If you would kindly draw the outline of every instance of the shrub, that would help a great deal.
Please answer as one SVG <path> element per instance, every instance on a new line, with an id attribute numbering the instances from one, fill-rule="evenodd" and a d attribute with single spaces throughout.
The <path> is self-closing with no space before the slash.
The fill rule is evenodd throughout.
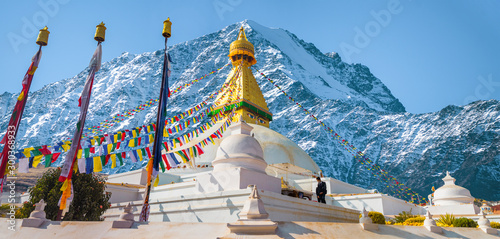
<path id="1" fill-rule="evenodd" d="M 386 224 L 385 218 L 382 213 L 374 211 L 370 211 L 368 214 L 368 216 L 372 219 L 372 223 L 379 224 Z M 362 216 L 362 214 L 360 214 L 360 219 Z"/>
<path id="2" fill-rule="evenodd" d="M 72 179 L 74 195 L 73 200 L 69 205 L 69 210 L 64 216 L 64 221 L 99 221 L 101 216 L 110 206 L 109 201 L 110 195 L 105 193 L 105 179 L 99 176 L 91 174 L 86 174 L 74 173 Z M 43 198 L 46 204 L 45 209 L 47 219 L 55 220 L 59 210 L 58 202 L 62 193 L 60 190 L 62 183 L 58 181 L 61 170 L 60 168 L 54 168 L 46 171 L 38 181 L 35 186 L 29 189 L 30 196 L 28 202 L 24 203 L 22 208 L 16 214 L 16 218 L 27 218 L 34 209 L 34 204 L 38 202 Z"/>
<path id="3" fill-rule="evenodd" d="M 0 207 L 0 217 L 6 217 L 6 215 L 10 210 L 10 204 L 2 204 Z"/>
<path id="4" fill-rule="evenodd" d="M 373 223 L 378 224 L 385 224 L 385 218 L 383 214 L 378 212 L 372 211 L 373 212 L 369 212 L 369 216 L 372 220 Z"/>
<path id="5" fill-rule="evenodd" d="M 452 223 L 456 220 L 454 216 L 452 215 L 454 214 L 450 214 L 446 213 L 445 215 L 441 215 L 439 219 L 435 222 L 438 222 L 443 225 L 448 226 L 450 226 L 454 224 Z"/>
<path id="6" fill-rule="evenodd" d="M 426 217 L 420 216 L 416 216 L 418 217 L 408 218 L 403 224 L 403 225 L 414 226 L 423 226 L 423 225 L 425 218 Z"/>
<path id="7" fill-rule="evenodd" d="M 500 229 L 500 223 L 498 222 L 491 222 L 490 224 L 492 228 Z"/>
<path id="8" fill-rule="evenodd" d="M 410 211 L 404 211 L 395 216 L 394 221 L 396 223 L 404 223 L 407 219 L 415 217 L 417 217 L 411 213 L 411 209 Z"/>
<path id="9" fill-rule="evenodd" d="M 461 217 L 462 218 L 455 219 L 453 223 L 453 226 L 456 227 L 477 227 L 478 225 L 475 221 L 469 218 Z"/>

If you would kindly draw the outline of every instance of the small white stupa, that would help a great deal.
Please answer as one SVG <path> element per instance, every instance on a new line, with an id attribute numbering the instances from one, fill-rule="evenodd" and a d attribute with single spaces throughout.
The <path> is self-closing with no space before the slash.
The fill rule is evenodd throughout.
<path id="1" fill-rule="evenodd" d="M 444 181 L 444 185 L 436 190 L 434 193 L 434 199 L 433 201 L 436 206 L 447 205 L 456 205 L 473 203 L 474 199 L 471 195 L 469 190 L 463 187 L 456 185 L 455 184 L 456 179 L 451 176 L 447 170 L 446 176 L 442 180 Z"/>
<path id="2" fill-rule="evenodd" d="M 440 215 L 448 213 L 455 215 L 475 215 L 479 213 L 479 209 L 474 203 L 474 198 L 471 194 L 469 190 L 463 187 L 456 185 L 455 184 L 456 179 L 451 176 L 447 170 L 445 178 L 441 179 L 444 181 L 444 185 L 437 189 L 434 193 L 432 200 L 432 204 L 429 208 L 430 213 L 434 215 Z"/>

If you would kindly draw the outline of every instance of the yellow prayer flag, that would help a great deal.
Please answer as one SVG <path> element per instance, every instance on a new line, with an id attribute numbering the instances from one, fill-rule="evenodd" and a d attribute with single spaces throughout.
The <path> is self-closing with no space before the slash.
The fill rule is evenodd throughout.
<path id="1" fill-rule="evenodd" d="M 31 157 L 31 156 L 30 152 L 35 148 L 25 148 L 23 152 L 24 156 L 27 158 Z"/>
<path id="2" fill-rule="evenodd" d="M 149 169 L 152 168 L 150 169 L 154 168 L 152 166 L 153 161 L 154 160 L 150 159 L 147 164 L 146 169 L 149 174 Z"/>
<path id="3" fill-rule="evenodd" d="M 41 159 L 45 156 L 41 155 L 37 155 L 39 156 L 35 156 L 33 162 L 33 168 L 36 168 L 37 166 L 41 161 Z"/>
<path id="4" fill-rule="evenodd" d="M 111 167 L 111 168 L 115 168 L 116 166 L 116 154 L 111 154 L 110 157 L 112 162 Z"/>
<path id="5" fill-rule="evenodd" d="M 98 172 L 102 171 L 102 164 L 101 159 L 98 155 L 97 157 L 93 157 L 93 160 L 94 172 Z"/>
<path id="6" fill-rule="evenodd" d="M 153 185 L 155 187 L 157 187 L 159 183 L 159 176 L 157 175 Z"/>
<path id="7" fill-rule="evenodd" d="M 154 138 L 153 134 L 150 134 L 149 137 L 149 143 L 150 143 L 154 142 Z"/>
<path id="8" fill-rule="evenodd" d="M 113 144 L 108 144 L 107 147 L 108 154 L 111 153 L 112 147 L 113 149 Z"/>
<path id="9" fill-rule="evenodd" d="M 141 150 L 137 150 L 137 153 L 140 159 L 141 162 L 143 159 L 142 151 Z"/>
<path id="10" fill-rule="evenodd" d="M 193 147 L 189 147 L 191 148 L 187 148 L 189 149 L 189 153 L 191 157 L 192 160 L 194 157 L 194 153 L 193 149 L 194 151 Z"/>
<path id="11" fill-rule="evenodd" d="M 64 181 L 62 186 L 60 190 L 60 191 L 64 191 L 62 192 L 66 191 L 66 190 L 69 185 L 70 184 L 68 184 L 70 179 L 68 179 Z"/>
<path id="12" fill-rule="evenodd" d="M 66 204 L 67 200 L 71 195 L 71 179 L 66 179 L 64 182 L 62 188 L 61 186 L 61 191 L 63 192 L 61 196 L 60 203 L 60 210 L 64 210 L 66 208 Z"/>
<path id="13" fill-rule="evenodd" d="M 67 152 L 70 148 L 70 146 L 66 144 L 62 144 L 64 145 L 61 145 L 64 151 Z"/>
<path id="14" fill-rule="evenodd" d="M 82 151 L 80 148 L 77 152 L 77 158 L 81 158 L 82 156 Z"/>
<path id="15" fill-rule="evenodd" d="M 20 95 L 19 95 L 17 100 L 20 101 L 22 101 L 24 98 L 24 91 L 21 91 Z"/>
<path id="16" fill-rule="evenodd" d="M 76 159 L 76 161 L 73 165 L 73 171 L 74 173 L 78 172 L 78 159 Z"/>

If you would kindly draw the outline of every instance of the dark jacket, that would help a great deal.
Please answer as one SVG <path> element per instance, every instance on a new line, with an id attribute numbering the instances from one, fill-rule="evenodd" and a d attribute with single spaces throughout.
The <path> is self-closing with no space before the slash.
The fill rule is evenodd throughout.
<path id="1" fill-rule="evenodd" d="M 324 182 L 319 182 L 317 187 L 316 190 L 316 194 L 319 195 L 320 195 L 320 191 L 321 193 L 322 191 L 325 196 L 327 194 L 326 183 Z"/>

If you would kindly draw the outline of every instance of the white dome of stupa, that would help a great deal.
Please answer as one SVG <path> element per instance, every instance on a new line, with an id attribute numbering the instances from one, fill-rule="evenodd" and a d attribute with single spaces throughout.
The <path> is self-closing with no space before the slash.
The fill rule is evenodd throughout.
<path id="1" fill-rule="evenodd" d="M 215 160 L 211 163 L 214 167 L 214 172 L 223 170 L 234 167 L 240 167 L 263 173 L 268 165 L 264 159 L 264 153 L 262 148 L 258 141 L 254 137 L 250 135 L 253 127 L 243 121 L 230 126 L 231 131 L 231 135 L 224 138 L 217 150 Z"/>
<path id="2" fill-rule="evenodd" d="M 263 152 L 263 156 L 254 149 L 258 147 L 237 148 L 224 146 L 228 149 L 231 148 L 239 152 L 247 152 L 247 155 L 254 154 L 254 155 L 264 159 L 267 165 L 280 164 L 289 164 L 297 166 L 315 173 L 319 172 L 320 168 L 308 154 L 294 142 L 277 132 L 269 128 L 257 124 L 247 123 L 253 128 L 249 134 L 260 144 L 261 149 Z M 209 143 L 209 144 L 202 148 L 206 152 L 196 159 L 196 164 L 203 165 L 203 164 L 210 165 L 217 157 L 217 152 L 224 139 L 232 135 L 232 130 L 229 126 L 223 134 L 223 137 L 214 139 L 214 144 Z M 219 123 L 216 124 L 209 130 L 201 134 L 190 142 L 179 148 L 179 149 L 183 149 L 194 146 L 195 144 L 208 137 L 217 129 L 221 127 L 223 123 Z M 256 142 L 252 140 L 254 142 L 248 142 L 244 144 L 255 145 Z M 245 137 L 240 140 L 250 140 Z M 238 145 L 244 145 L 241 141 Z M 222 153 L 218 155 L 223 155 Z M 230 141 L 225 142 L 229 143 Z"/>
<path id="3" fill-rule="evenodd" d="M 434 197 L 433 201 L 435 205 L 440 206 L 449 205 L 453 205 L 466 204 L 473 203 L 474 199 L 471 195 L 469 190 L 463 187 L 455 185 L 456 178 L 452 178 L 448 171 L 447 174 L 442 180 L 446 183 L 434 192 Z"/>

